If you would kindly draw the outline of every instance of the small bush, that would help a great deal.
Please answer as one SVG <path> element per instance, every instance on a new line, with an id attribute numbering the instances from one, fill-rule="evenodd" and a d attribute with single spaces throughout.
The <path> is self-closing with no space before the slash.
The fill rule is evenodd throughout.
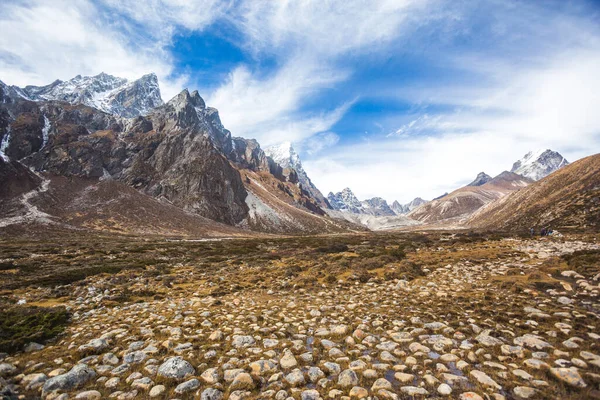
<path id="1" fill-rule="evenodd" d="M 0 311 L 0 352 L 13 353 L 23 349 L 24 345 L 31 342 L 42 342 L 54 338 L 64 330 L 68 322 L 68 314 L 64 307 L 47 308 L 35 307 L 15 306 L 6 310 Z"/>
<path id="2" fill-rule="evenodd" d="M 315 250 L 318 252 L 323 253 L 338 253 L 345 252 L 349 250 L 349 247 L 345 244 L 337 243 L 339 244 L 331 244 L 327 246 L 319 247 Z"/>

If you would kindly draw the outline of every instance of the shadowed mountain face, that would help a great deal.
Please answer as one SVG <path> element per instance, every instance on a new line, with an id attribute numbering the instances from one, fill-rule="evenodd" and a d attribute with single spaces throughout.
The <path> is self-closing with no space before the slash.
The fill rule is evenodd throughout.
<path id="1" fill-rule="evenodd" d="M 600 225 L 600 155 L 595 155 L 577 161 L 522 189 L 490 204 L 473 215 L 468 222 L 469 226 L 496 229 L 506 229 L 526 231 L 530 228 L 550 227 L 559 229 L 565 227 L 584 229 L 586 228 L 597 229 Z"/>
<path id="2" fill-rule="evenodd" d="M 492 180 L 492 177 L 483 172 L 480 172 L 477 176 L 474 181 L 468 184 L 467 186 L 480 186 Z"/>
<path id="3" fill-rule="evenodd" d="M 343 231 L 348 229 L 348 224 L 332 224 L 327 222 L 319 200 L 297 185 L 298 175 L 292 167 L 286 175 L 280 173 L 284 169 L 268 157 L 256 141 L 230 137 L 231 133 L 223 127 L 216 109 L 208 107 L 198 93 L 185 90 L 168 102 L 153 109 L 148 115 L 129 118 L 108 114 L 84 104 L 71 104 L 55 100 L 34 101 L 26 100 L 15 88 L 3 86 L 0 101 L 0 148 L 3 159 L 28 167 L 47 176 L 57 176 L 94 181 L 110 180 L 124 184 L 147 196 L 192 214 L 230 225 L 276 232 L 293 232 L 295 224 L 304 230 Z M 251 180 L 247 173 L 259 174 L 270 183 L 262 187 L 271 195 L 278 198 L 278 205 L 273 213 L 283 222 L 269 227 L 268 220 L 259 215 L 265 211 L 260 196 L 250 195 Z M 7 174 L 18 174 L 18 169 L 3 168 Z M 116 195 L 120 186 L 116 185 L 110 191 Z M 254 226 L 252 220 L 267 221 Z"/>

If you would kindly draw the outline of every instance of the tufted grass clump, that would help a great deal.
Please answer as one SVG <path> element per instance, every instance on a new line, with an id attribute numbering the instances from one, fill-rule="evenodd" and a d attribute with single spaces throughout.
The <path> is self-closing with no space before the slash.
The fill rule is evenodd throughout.
<path id="1" fill-rule="evenodd" d="M 53 338 L 63 332 L 68 323 L 69 315 L 64 307 L 56 307 L 50 308 L 23 306 L 13 306 L 0 311 L 0 352 L 13 353 L 22 350 L 27 343 L 34 342 L 43 342 Z"/>

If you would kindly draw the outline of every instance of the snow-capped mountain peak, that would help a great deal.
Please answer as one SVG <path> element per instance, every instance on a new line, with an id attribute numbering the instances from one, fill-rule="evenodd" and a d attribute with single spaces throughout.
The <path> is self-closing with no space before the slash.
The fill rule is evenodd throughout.
<path id="1" fill-rule="evenodd" d="M 287 141 L 280 144 L 268 147 L 264 150 L 266 155 L 270 157 L 278 164 L 283 168 L 292 168 L 296 170 L 299 174 L 304 172 L 301 161 L 298 154 L 293 147 L 291 142 Z"/>
<path id="2" fill-rule="evenodd" d="M 35 86 L 29 85 L 24 88 L 12 87 L 15 93 L 28 100 L 37 101 L 63 101 L 73 104 L 83 104 L 111 114 L 126 117 L 134 117 L 147 114 L 153 109 L 163 104 L 157 77 L 154 73 L 147 74 L 136 80 L 132 81 L 107 74 L 103 72 L 95 76 L 84 76 L 78 75 L 67 81 L 57 80 L 47 86 Z"/>
<path id="3" fill-rule="evenodd" d="M 540 150 L 528 152 L 524 157 L 513 164 L 511 171 L 522 176 L 535 180 L 539 180 L 564 166 L 568 165 L 569 163 L 564 157 L 557 152 L 547 149 L 542 149 Z"/>
<path id="4" fill-rule="evenodd" d="M 350 188 L 344 188 L 341 192 L 335 193 L 330 192 L 328 195 L 329 202 L 333 209 L 343 211 L 354 213 L 364 213 L 364 209 L 361 203 L 354 194 Z"/>
<path id="5" fill-rule="evenodd" d="M 309 193 L 312 197 L 316 199 L 319 204 L 322 208 L 330 208 L 330 205 L 327 200 L 314 184 L 313 184 L 303 167 L 300 157 L 293 147 L 292 143 L 288 141 L 276 145 L 270 146 L 264 149 L 264 153 L 269 157 L 283 169 L 292 169 L 296 171 L 298 177 L 298 181 L 302 187 L 303 190 Z"/>

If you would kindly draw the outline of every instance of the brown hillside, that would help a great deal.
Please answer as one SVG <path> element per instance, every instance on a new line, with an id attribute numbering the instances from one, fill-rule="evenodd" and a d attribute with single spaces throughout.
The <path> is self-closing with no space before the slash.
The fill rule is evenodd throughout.
<path id="1" fill-rule="evenodd" d="M 539 228 L 546 226 L 557 229 L 574 228 L 590 228 L 596 230 L 600 227 L 600 153 L 580 160 L 555 172 L 543 179 L 488 205 L 480 210 L 468 220 L 468 225 L 472 227 L 497 229 L 526 230 L 532 227 Z"/>
<path id="2" fill-rule="evenodd" d="M 407 215 L 411 218 L 428 224 L 444 222 L 460 223 L 482 207 L 512 192 L 528 185 L 532 181 L 519 175 L 505 171 L 485 184 L 480 186 L 465 186 L 439 199 L 427 203 L 417 208 Z"/>

